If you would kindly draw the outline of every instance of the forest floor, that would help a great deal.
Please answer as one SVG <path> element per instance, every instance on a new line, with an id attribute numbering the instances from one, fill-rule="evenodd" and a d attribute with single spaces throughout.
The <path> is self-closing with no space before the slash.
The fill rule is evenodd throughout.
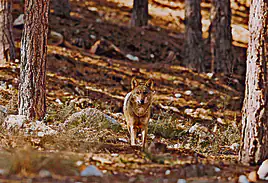
<path id="1" fill-rule="evenodd" d="M 55 134 L 45 135 L 36 131 L 7 129 L 2 128 L 0 147 L 0 182 L 119 182 L 176 182 L 180 179 L 184 179 L 188 182 L 237 182 L 239 175 L 246 175 L 258 167 L 245 166 L 238 164 L 238 151 L 240 139 L 241 119 L 241 109 L 243 97 L 247 39 L 248 34 L 247 25 L 249 8 L 240 1 L 232 1 L 232 8 L 233 44 L 235 61 L 234 74 L 230 76 L 210 73 L 210 59 L 208 39 L 210 1 L 202 2 L 202 12 L 203 34 L 205 41 L 205 48 L 207 73 L 197 73 L 182 66 L 183 55 L 184 5 L 182 0 L 150 0 L 150 21 L 149 26 L 140 28 L 130 28 L 129 23 L 131 15 L 132 0 L 71 0 L 71 18 L 56 17 L 52 11 L 50 15 L 50 26 L 51 34 L 49 38 L 47 68 L 47 109 L 48 113 L 44 122 Z M 124 97 L 130 90 L 130 80 L 134 76 L 143 81 L 153 77 L 156 92 L 153 103 L 152 118 L 149 124 L 149 140 L 150 151 L 146 152 L 141 151 L 140 147 L 131 147 L 122 111 Z M 17 98 L 19 79 L 19 59 L 0 68 L 0 104 L 3 108 L 7 108 L 8 114 L 17 114 Z M 115 128 L 108 126 L 100 121 L 84 126 L 79 125 L 88 121 L 82 118 L 71 130 L 60 131 L 60 126 L 74 113 L 87 108 L 94 108 L 114 118 L 121 127 Z M 84 177 L 79 174 L 90 165 L 94 165 L 104 174 L 100 177 Z M 18 57 L 22 27 L 18 26 L 14 29 Z M 23 13 L 22 4 L 16 4 L 14 14 L 14 19 Z"/>

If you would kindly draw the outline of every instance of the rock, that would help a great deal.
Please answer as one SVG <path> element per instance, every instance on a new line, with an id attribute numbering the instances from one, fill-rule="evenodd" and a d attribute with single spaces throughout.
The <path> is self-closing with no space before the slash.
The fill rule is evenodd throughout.
<path id="1" fill-rule="evenodd" d="M 166 170 L 165 175 L 170 175 L 171 171 L 170 170 Z"/>
<path id="2" fill-rule="evenodd" d="M 7 114 L 7 110 L 8 111 L 6 107 L 1 105 L 0 106 L 0 112 L 6 114 Z"/>
<path id="3" fill-rule="evenodd" d="M 47 125 L 42 121 L 33 121 L 35 122 L 26 123 L 23 127 L 24 131 L 26 135 L 32 134 L 36 134 L 37 136 L 42 137 L 46 135 L 53 135 L 57 134 L 57 131 L 53 129 L 49 126 Z"/>
<path id="4" fill-rule="evenodd" d="M 1 125 L 8 130 L 11 129 L 18 128 L 22 128 L 25 122 L 27 122 L 27 119 L 25 115 L 8 115 L 5 119 L 3 124 Z"/>
<path id="5" fill-rule="evenodd" d="M 267 180 L 268 180 L 268 159 L 266 159 L 261 165 L 259 168 L 257 173 L 260 179 Z"/>
<path id="6" fill-rule="evenodd" d="M 119 141 L 127 143 L 129 141 L 127 139 L 123 138 L 118 138 Z"/>
<path id="7" fill-rule="evenodd" d="M 216 172 L 220 172 L 222 170 L 220 168 L 216 167 L 214 167 L 214 171 Z"/>
<path id="8" fill-rule="evenodd" d="M 8 111 L 6 107 L 1 105 L 0 106 L 0 123 L 1 125 L 4 121 L 7 115 L 7 111 Z"/>
<path id="9" fill-rule="evenodd" d="M 83 165 L 84 163 L 85 162 L 79 160 L 78 162 L 77 160 L 76 164 L 75 162 L 76 166 L 78 166 L 78 167 Z"/>
<path id="10" fill-rule="evenodd" d="M 99 110 L 94 108 L 88 108 L 84 109 L 71 115 L 61 126 L 62 129 L 69 129 L 74 128 L 78 126 L 80 126 L 84 128 L 89 127 L 93 127 L 98 129 L 109 128 L 115 129 L 116 128 L 121 128 L 121 125 L 113 118 L 105 114 Z"/>
<path id="11" fill-rule="evenodd" d="M 253 171 L 249 173 L 248 178 L 249 182 L 257 182 L 258 178 L 258 175 L 256 171 Z"/>
<path id="12" fill-rule="evenodd" d="M 103 177 L 103 173 L 96 167 L 93 165 L 91 165 L 89 166 L 80 173 L 81 176 L 94 176 Z"/>
<path id="13" fill-rule="evenodd" d="M 212 91 L 211 89 L 208 93 L 209 95 L 213 95 L 214 93 L 213 89 Z"/>
<path id="14" fill-rule="evenodd" d="M 0 169 L 0 175 L 3 175 L 7 173 L 8 172 L 4 169 Z"/>
<path id="15" fill-rule="evenodd" d="M 50 177 L 52 176 L 50 172 L 51 171 L 45 170 L 47 169 L 43 169 L 39 171 L 39 175 L 41 178 L 45 178 Z"/>
<path id="16" fill-rule="evenodd" d="M 120 155 L 116 153 L 112 153 L 111 156 L 114 157 L 118 157 Z"/>
<path id="17" fill-rule="evenodd" d="M 25 115 L 8 115 L 5 119 L 3 124 L 1 125 L 8 130 L 13 130 L 13 129 L 22 131 L 26 135 L 36 135 L 40 137 L 42 137 L 46 135 L 53 135 L 57 133 L 57 131 L 48 126 L 42 121 L 33 121 L 29 122 L 26 117 Z"/>
<path id="18" fill-rule="evenodd" d="M 238 181 L 238 183 L 249 183 L 249 182 L 246 176 L 244 175 L 240 175 Z"/>
<path id="19" fill-rule="evenodd" d="M 188 90 L 184 92 L 184 94 L 189 96 L 193 94 L 192 91 Z"/>
<path id="20" fill-rule="evenodd" d="M 188 108 L 184 110 L 184 114 L 185 112 L 187 115 L 191 115 L 189 114 L 193 113 L 194 109 L 190 109 Z"/>
<path id="21" fill-rule="evenodd" d="M 207 73 L 208 78 L 211 79 L 214 75 L 214 73 Z"/>
<path id="22" fill-rule="evenodd" d="M 56 102 L 60 105 L 63 105 L 62 101 L 58 98 L 54 101 Z"/>
<path id="23" fill-rule="evenodd" d="M 230 147 L 232 150 L 237 151 L 239 150 L 240 144 L 238 143 L 233 143 Z"/>
<path id="24" fill-rule="evenodd" d="M 175 96 L 176 98 L 180 98 L 182 95 L 180 93 L 176 93 Z"/>
<path id="25" fill-rule="evenodd" d="M 37 135 L 39 137 L 43 137 L 45 135 L 44 132 L 38 132 Z"/>
<path id="26" fill-rule="evenodd" d="M 177 183 L 186 183 L 186 180 L 184 179 L 179 179 L 178 178 Z"/>
<path id="27" fill-rule="evenodd" d="M 132 54 L 127 54 L 126 56 L 129 60 L 134 61 L 139 61 L 139 58 L 136 56 L 130 55 Z"/>
<path id="28" fill-rule="evenodd" d="M 95 40 L 96 38 L 96 36 L 91 34 L 90 37 L 90 38 Z"/>
<path id="29" fill-rule="evenodd" d="M 222 118 L 217 118 L 217 122 L 224 125 L 226 124 Z"/>

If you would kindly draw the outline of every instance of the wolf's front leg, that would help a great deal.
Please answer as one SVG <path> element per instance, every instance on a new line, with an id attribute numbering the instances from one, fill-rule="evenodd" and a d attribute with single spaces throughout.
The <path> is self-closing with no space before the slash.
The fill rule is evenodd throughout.
<path id="1" fill-rule="evenodd" d="M 131 126 L 130 127 L 130 135 L 131 145 L 134 146 L 135 145 L 136 131 L 133 125 Z"/>
<path id="2" fill-rule="evenodd" d="M 146 128 L 143 128 L 141 134 L 142 132 L 142 148 L 144 151 L 146 146 L 147 148 L 147 144 L 146 143 L 148 142 L 146 142 L 148 130 L 148 127 L 144 127 Z"/>

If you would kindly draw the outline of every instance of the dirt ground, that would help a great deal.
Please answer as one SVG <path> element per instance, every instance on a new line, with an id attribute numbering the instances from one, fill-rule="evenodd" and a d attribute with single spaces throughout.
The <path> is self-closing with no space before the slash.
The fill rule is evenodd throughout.
<path id="1" fill-rule="evenodd" d="M 210 63 L 209 45 L 206 39 L 208 34 L 210 1 L 202 1 L 202 11 L 203 35 L 205 42 L 205 59 L 207 73 L 197 73 L 182 66 L 184 34 L 184 3 L 180 0 L 150 0 L 150 17 L 149 26 L 140 28 L 129 28 L 132 0 L 71 0 L 71 18 L 56 17 L 52 10 L 50 16 L 50 32 L 47 65 L 47 99 L 48 115 L 44 122 L 57 131 L 59 127 L 72 113 L 87 108 L 95 108 L 116 119 L 122 125 L 121 129 L 105 128 L 101 129 L 92 127 L 85 129 L 77 127 L 72 131 L 45 136 L 31 135 L 26 136 L 21 132 L 4 130 L 1 134 L 0 182 L 166 182 L 176 182 L 180 179 L 185 179 L 189 182 L 236 182 L 240 175 L 245 175 L 258 168 L 240 165 L 238 161 L 238 151 L 233 144 L 239 144 L 239 139 L 241 122 L 241 109 L 243 96 L 247 38 L 247 25 L 249 8 L 241 1 L 232 1 L 233 46 L 236 63 L 233 76 L 209 73 Z M 134 76 L 143 81 L 150 78 L 154 80 L 156 93 L 154 99 L 152 117 L 149 126 L 149 142 L 156 142 L 155 152 L 142 152 L 139 146 L 131 147 L 128 142 L 128 134 L 122 112 L 123 98 L 130 90 L 130 80 Z M 0 93 L 0 105 L 8 107 L 8 114 L 17 114 L 17 90 L 19 82 L 19 49 L 22 27 L 18 26 L 14 28 L 15 40 L 17 44 L 17 61 L 6 66 L 0 68 L 0 78 L 1 82 Z M 89 165 L 94 165 L 104 173 L 104 177 L 82 177 L 78 175 Z M 22 4 L 17 3 L 13 14 L 15 20 L 23 11 Z M 39 172 L 44 169 L 48 170 L 52 175 L 44 176 Z"/>

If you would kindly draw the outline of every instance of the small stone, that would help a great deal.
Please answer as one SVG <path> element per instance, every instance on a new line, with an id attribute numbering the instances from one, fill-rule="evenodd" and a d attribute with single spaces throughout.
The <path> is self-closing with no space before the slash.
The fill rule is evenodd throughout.
<path id="1" fill-rule="evenodd" d="M 45 135 L 44 132 L 38 132 L 37 135 L 39 137 L 43 137 Z"/>
<path id="2" fill-rule="evenodd" d="M 90 35 L 91 40 L 92 39 L 96 39 L 96 36 L 94 35 Z"/>
<path id="3" fill-rule="evenodd" d="M 97 23 L 101 23 L 103 21 L 99 18 L 97 18 L 96 21 Z"/>
<path id="4" fill-rule="evenodd" d="M 256 171 L 253 171 L 249 173 L 248 178 L 249 182 L 257 182 L 258 178 L 258 175 Z"/>
<path id="5" fill-rule="evenodd" d="M 0 169 L 0 175 L 4 175 L 6 172 L 4 169 Z"/>
<path id="6" fill-rule="evenodd" d="M 195 110 L 191 109 L 186 109 L 185 108 L 184 113 L 189 114 L 193 112 Z"/>
<path id="7" fill-rule="evenodd" d="M 176 93 L 175 96 L 176 98 L 180 98 L 182 95 L 180 93 Z"/>
<path id="8" fill-rule="evenodd" d="M 192 91 L 188 90 L 184 92 L 184 94 L 189 96 L 192 95 Z"/>
<path id="9" fill-rule="evenodd" d="M 63 104 L 59 98 L 58 98 L 54 101 L 56 102 L 60 105 L 64 105 Z"/>
<path id="10" fill-rule="evenodd" d="M 118 138 L 119 141 L 127 143 L 128 142 L 127 139 L 123 138 Z"/>
<path id="11" fill-rule="evenodd" d="M 249 183 L 249 182 L 246 176 L 244 175 L 240 175 L 238 181 L 238 183 Z"/>
<path id="12" fill-rule="evenodd" d="M 268 159 L 266 159 L 261 165 L 259 168 L 257 173 L 258 173 L 259 178 L 264 180 L 268 180 Z"/>
<path id="13" fill-rule="evenodd" d="M 207 73 L 207 75 L 209 78 L 210 79 L 213 77 L 214 73 Z"/>
<path id="14" fill-rule="evenodd" d="M 7 108 L 4 106 L 0 105 L 0 112 L 5 113 L 3 114 L 7 114 Z"/>
<path id="15" fill-rule="evenodd" d="M 232 150 L 237 151 L 239 150 L 240 144 L 238 143 L 233 143 L 230 147 Z"/>
<path id="16" fill-rule="evenodd" d="M 217 122 L 221 124 L 226 124 L 223 120 L 222 118 L 217 118 Z"/>
<path id="17" fill-rule="evenodd" d="M 154 54 L 150 54 L 150 57 L 153 58 L 156 56 Z"/>
<path id="18" fill-rule="evenodd" d="M 50 171 L 43 169 L 39 171 L 39 175 L 42 179 L 43 178 L 51 177 L 51 175 Z"/>
<path id="19" fill-rule="evenodd" d="M 171 171 L 170 170 L 166 170 L 165 175 L 170 175 Z"/>
<path id="20" fill-rule="evenodd" d="M 191 127 L 188 131 L 189 133 L 193 133 L 197 131 L 200 127 L 200 124 L 196 123 L 195 125 Z"/>
<path id="21" fill-rule="evenodd" d="M 82 165 L 83 165 L 83 161 L 78 161 L 74 164 L 76 164 L 77 167 L 78 165 L 78 167 Z"/>
<path id="22" fill-rule="evenodd" d="M 136 56 L 130 55 L 132 54 L 127 54 L 126 56 L 129 60 L 134 61 L 139 61 L 139 58 Z"/>
<path id="23" fill-rule="evenodd" d="M 27 119 L 25 115 L 10 115 L 6 117 L 4 123 L 3 122 L 3 127 L 4 127 L 9 130 L 10 129 L 16 127 L 21 128 L 26 121 Z"/>
<path id="24" fill-rule="evenodd" d="M 178 178 L 177 183 L 186 183 L 186 180 L 184 179 L 179 179 Z"/>
<path id="25" fill-rule="evenodd" d="M 99 10 L 95 7 L 88 7 L 88 10 L 91 11 L 95 12 Z"/>
<path id="26" fill-rule="evenodd" d="M 103 177 L 103 173 L 96 167 L 93 165 L 91 165 L 89 166 L 80 173 L 81 176 L 94 176 Z"/>
<path id="27" fill-rule="evenodd" d="M 112 153 L 111 156 L 114 157 L 118 157 L 120 155 L 116 153 Z"/>
<path id="28" fill-rule="evenodd" d="M 148 138 L 153 139 L 151 140 L 155 139 L 155 135 L 153 134 L 148 134 Z"/>
<path id="29" fill-rule="evenodd" d="M 215 94 L 214 93 L 214 91 L 210 90 L 208 93 L 211 95 Z"/>
<path id="30" fill-rule="evenodd" d="M 214 168 L 215 172 L 220 172 L 222 170 L 220 168 L 216 167 Z"/>

